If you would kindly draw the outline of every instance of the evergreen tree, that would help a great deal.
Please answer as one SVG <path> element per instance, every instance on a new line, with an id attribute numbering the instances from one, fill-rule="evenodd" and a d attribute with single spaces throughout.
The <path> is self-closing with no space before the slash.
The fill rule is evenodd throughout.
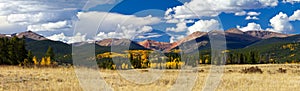
<path id="1" fill-rule="evenodd" d="M 33 55 L 31 51 L 28 51 L 27 58 L 29 62 L 29 63 L 33 64 L 34 63 L 33 59 Z"/>
<path id="2" fill-rule="evenodd" d="M 28 58 L 28 52 L 25 47 L 25 39 L 24 36 L 21 40 L 20 38 L 19 41 L 18 40 L 16 44 L 18 45 L 16 45 L 17 49 L 17 51 L 16 54 L 17 52 L 16 56 L 17 56 L 19 61 L 21 62 L 25 60 L 24 59 Z M 29 55 L 32 56 L 32 53 Z M 28 61 L 30 61 L 29 59 Z"/>
<path id="3" fill-rule="evenodd" d="M 47 51 L 45 57 L 50 57 L 51 59 L 52 60 L 56 60 L 54 59 L 55 55 L 51 46 L 49 46 Z"/>
<path id="4" fill-rule="evenodd" d="M 0 64 L 11 65 L 13 65 L 22 64 L 26 58 L 28 58 L 27 52 L 28 53 L 25 47 L 25 42 L 24 38 L 20 39 L 15 36 L 9 39 L 7 38 L 0 38 Z"/>

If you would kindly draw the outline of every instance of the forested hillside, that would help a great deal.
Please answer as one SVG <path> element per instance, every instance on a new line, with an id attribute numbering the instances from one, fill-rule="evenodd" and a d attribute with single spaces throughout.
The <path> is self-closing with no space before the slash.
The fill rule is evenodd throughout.
<path id="1" fill-rule="evenodd" d="M 25 47 L 25 41 L 22 37 L 22 39 L 20 39 L 16 37 L 11 37 L 13 38 L 0 38 L 0 64 L 11 65 L 16 65 L 24 61 L 24 59 L 28 58 L 27 52 L 28 54 L 28 52 Z"/>

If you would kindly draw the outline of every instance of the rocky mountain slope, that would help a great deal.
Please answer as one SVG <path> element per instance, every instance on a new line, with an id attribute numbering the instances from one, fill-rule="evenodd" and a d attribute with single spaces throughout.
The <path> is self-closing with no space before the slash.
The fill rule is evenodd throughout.
<path id="1" fill-rule="evenodd" d="M 95 45 L 97 45 L 101 50 L 100 46 L 101 47 L 111 48 L 111 46 L 114 46 L 114 48 L 120 48 L 133 50 L 137 50 L 141 49 L 145 50 L 152 49 L 150 50 L 169 51 L 175 49 L 179 49 L 180 46 L 190 47 L 194 49 L 192 50 L 209 48 L 210 46 L 210 38 L 209 34 L 212 33 L 202 32 L 195 32 L 177 41 L 172 43 L 162 42 L 151 40 L 146 39 L 146 40 L 138 42 L 132 40 L 126 39 L 107 39 L 95 41 Z M 243 48 L 252 45 L 256 45 L 265 44 L 269 42 L 261 42 L 264 41 L 280 41 L 285 40 L 298 41 L 297 38 L 292 37 L 297 35 L 284 34 L 268 31 L 248 31 L 244 32 L 238 29 L 234 28 L 233 28 L 223 32 L 219 31 L 219 34 L 224 35 L 226 39 L 227 47 L 229 49 L 234 49 Z M 41 46 L 45 46 L 40 50 L 46 50 L 45 47 L 46 49 L 49 45 L 53 46 L 57 45 L 57 47 L 62 46 L 67 47 L 67 46 L 71 47 L 71 44 L 67 44 L 62 42 L 49 40 L 43 36 L 31 31 L 25 31 L 27 32 L 23 32 L 16 34 L 12 34 L 8 36 L 7 34 L 0 34 L 0 37 L 3 37 L 16 36 L 20 38 L 25 37 L 28 42 L 28 48 L 33 50 L 36 46 L 32 47 L 29 47 L 38 44 Z"/>

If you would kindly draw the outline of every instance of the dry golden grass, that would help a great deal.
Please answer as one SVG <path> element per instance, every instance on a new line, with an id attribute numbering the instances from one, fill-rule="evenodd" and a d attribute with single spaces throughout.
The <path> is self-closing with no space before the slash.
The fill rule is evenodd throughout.
<path id="1" fill-rule="evenodd" d="M 226 65 L 222 79 L 216 91 L 298 91 L 300 84 L 300 65 L 296 64 L 265 64 L 263 65 Z M 75 73 L 73 68 L 26 68 L 11 66 L 0 66 L 0 91 L 65 91 L 82 91 Z M 119 75 L 117 71 L 107 70 L 100 70 L 102 76 L 107 83 L 116 91 L 166 91 L 172 87 L 175 83 L 179 72 L 178 70 L 168 70 L 164 71 L 163 76 L 156 81 L 149 84 L 137 84 L 124 79 Z M 205 82 L 209 73 L 210 67 L 209 65 L 202 65 L 197 68 L 198 70 L 198 78 L 194 87 L 193 90 L 196 91 L 202 90 L 205 84 Z M 263 74 L 257 73 L 249 73 L 251 74 L 239 73 L 243 68 L 247 68 L 257 66 L 263 70 Z M 280 68 L 286 69 L 288 71 L 286 73 L 282 73 L 276 70 Z M 186 71 L 187 74 L 194 74 L 194 71 Z M 142 72 L 146 72 L 148 71 L 142 70 L 138 70 Z"/>

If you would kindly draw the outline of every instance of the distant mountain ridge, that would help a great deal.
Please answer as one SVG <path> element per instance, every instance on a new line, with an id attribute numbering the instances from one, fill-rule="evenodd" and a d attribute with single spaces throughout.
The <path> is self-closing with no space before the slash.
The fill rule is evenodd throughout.
<path id="1" fill-rule="evenodd" d="M 201 49 L 210 47 L 209 40 L 209 33 L 207 32 L 202 32 L 198 31 L 191 34 L 175 42 L 171 43 L 145 39 L 145 40 L 139 42 L 127 39 L 106 39 L 95 41 L 95 44 L 101 47 L 105 47 L 118 46 L 123 48 L 127 47 L 131 49 L 131 50 L 138 49 L 147 49 L 165 51 L 169 51 L 174 49 L 178 49 L 183 44 L 187 45 L 191 47 L 200 47 L 197 49 Z M 286 38 L 294 36 L 293 34 L 285 34 L 268 31 L 248 31 L 244 32 L 236 28 L 232 28 L 224 32 L 224 33 L 220 32 L 220 33 L 225 34 L 227 44 L 227 48 L 230 49 L 234 49 L 243 48 L 259 42 L 274 38 Z M 16 36 L 19 38 L 25 37 L 28 41 L 35 41 L 33 42 L 28 42 L 31 43 L 36 43 L 40 41 L 49 41 L 46 43 L 51 42 L 50 44 L 44 46 L 48 46 L 58 44 L 68 46 L 72 45 L 73 44 L 68 44 L 57 41 L 56 42 L 49 39 L 43 36 L 31 31 L 25 31 L 27 32 L 22 32 L 17 34 L 13 34 L 9 35 L 5 34 L 0 34 L 0 37 L 9 37 Z M 192 42 L 196 42 L 197 43 L 192 43 Z"/>
<path id="2" fill-rule="evenodd" d="M 169 48 L 173 45 L 172 43 L 162 42 L 160 42 L 152 40 L 145 40 L 141 42 L 138 43 L 141 45 L 146 48 L 150 49 L 155 50 L 163 51 Z"/>
<path id="3" fill-rule="evenodd" d="M 220 31 L 221 32 L 216 31 L 214 32 L 221 34 L 225 36 L 226 40 L 227 48 L 230 49 L 237 49 L 246 47 L 262 40 L 265 40 L 271 38 L 284 38 L 294 36 L 293 34 L 284 34 L 268 31 L 248 31 L 244 32 L 236 28 L 232 28 L 224 32 Z M 209 33 L 205 32 L 195 32 L 176 42 L 172 43 L 174 45 L 165 51 L 168 51 L 174 49 L 178 49 L 179 47 L 180 46 L 185 44 L 185 46 L 189 45 L 191 47 L 198 47 L 199 50 L 205 48 L 209 48 L 210 46 Z M 186 50 L 190 50 L 192 49 L 188 49 Z M 193 42 L 197 41 L 196 42 L 196 43 Z"/>
<path id="4" fill-rule="evenodd" d="M 101 46 L 111 47 L 118 48 L 122 47 L 123 49 L 127 49 L 126 48 L 130 50 L 135 50 L 133 49 L 139 50 L 146 49 L 144 50 L 148 49 L 143 46 L 139 44 L 138 43 L 128 39 L 116 39 L 110 38 L 112 39 L 105 39 L 98 41 L 94 42 L 98 45 Z"/>
<path id="5" fill-rule="evenodd" d="M 25 31 L 27 32 L 22 32 L 18 34 L 15 34 L 15 36 L 17 36 L 19 38 L 26 37 L 24 38 L 29 38 L 35 40 L 50 40 L 48 39 L 43 36 L 31 31 Z"/>
<path id="6" fill-rule="evenodd" d="M 274 37 L 280 37 L 280 38 L 292 36 L 295 34 L 286 34 L 278 33 L 270 31 L 256 30 L 250 31 L 246 31 L 244 32 L 236 28 L 231 28 L 233 29 L 230 29 L 224 32 L 227 32 L 225 33 L 239 34 L 244 35 L 248 35 L 262 39 L 266 39 Z"/>

